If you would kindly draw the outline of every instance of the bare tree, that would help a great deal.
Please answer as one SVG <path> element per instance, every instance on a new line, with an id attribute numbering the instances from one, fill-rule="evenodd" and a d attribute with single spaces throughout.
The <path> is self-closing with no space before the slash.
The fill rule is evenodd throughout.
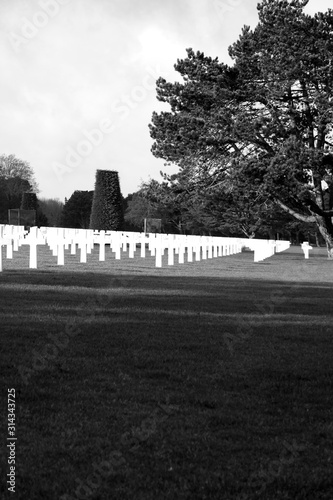
<path id="1" fill-rule="evenodd" d="M 29 163 L 18 158 L 11 154 L 9 155 L 0 155 L 0 177 L 6 180 L 10 179 L 19 178 L 23 180 L 28 182 L 31 187 L 31 191 L 37 193 L 39 192 L 38 184 L 35 178 L 33 170 Z"/>

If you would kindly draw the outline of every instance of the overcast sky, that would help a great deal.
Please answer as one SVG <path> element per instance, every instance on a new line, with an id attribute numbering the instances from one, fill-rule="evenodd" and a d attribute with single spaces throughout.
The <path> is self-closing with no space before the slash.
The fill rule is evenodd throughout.
<path id="1" fill-rule="evenodd" d="M 150 151 L 152 141 L 149 135 L 148 126 L 153 111 L 163 109 L 156 99 L 155 82 L 160 75 L 172 82 L 179 78 L 173 67 L 178 58 L 184 58 L 189 47 L 226 62 L 230 62 L 227 51 L 229 45 L 237 39 L 244 24 L 257 25 L 257 0 L 0 0 L 0 58 L 2 67 L 0 81 L 0 154 L 15 154 L 18 158 L 28 161 L 34 170 L 40 190 L 39 197 L 64 199 L 77 190 L 93 190 L 96 169 L 118 170 L 123 195 L 136 191 L 141 182 L 153 178 L 160 179 L 159 170 L 165 170 L 163 161 L 153 157 Z M 327 11 L 332 0 L 310 0 L 307 12 Z"/>

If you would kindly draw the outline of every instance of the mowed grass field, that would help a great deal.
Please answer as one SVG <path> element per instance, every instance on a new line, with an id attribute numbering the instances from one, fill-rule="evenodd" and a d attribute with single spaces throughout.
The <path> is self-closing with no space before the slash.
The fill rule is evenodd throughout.
<path id="1" fill-rule="evenodd" d="M 93 500 L 130 499 L 332 499 L 333 491 L 333 262 L 327 260 L 326 249 L 313 249 L 307 262 L 300 249 L 295 247 L 255 265 L 252 252 L 184 264 L 168 267 L 165 255 L 162 269 L 154 268 L 154 257 L 129 259 L 126 253 L 119 262 L 108 249 L 105 262 L 98 262 L 98 247 L 89 255 L 87 264 L 79 264 L 79 256 L 65 255 L 65 266 L 59 267 L 47 247 L 38 246 L 38 270 L 28 269 L 28 248 L 24 245 L 11 261 L 3 258 L 4 270 L 0 275 L 0 305 L 1 327 L 0 378 L 2 390 L 1 413 L 2 428 L 0 497 L 30 500 L 88 498 Z M 16 388 L 16 494 L 7 491 L 7 388 Z"/>

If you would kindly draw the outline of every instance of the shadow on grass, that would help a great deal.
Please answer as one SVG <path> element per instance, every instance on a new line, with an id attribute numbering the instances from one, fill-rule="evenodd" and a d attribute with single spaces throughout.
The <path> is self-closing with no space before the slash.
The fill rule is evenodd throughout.
<path id="1" fill-rule="evenodd" d="M 75 498 L 78 484 L 84 484 L 97 466 L 113 452 L 120 453 L 126 462 L 110 477 L 105 477 L 87 498 L 231 498 L 257 498 L 254 483 L 248 479 L 255 476 L 258 489 L 264 487 L 266 498 L 328 498 L 333 486 L 330 457 L 333 450 L 332 411 L 333 372 L 331 330 L 333 291 L 325 282 L 320 284 L 213 277 L 114 275 L 95 272 L 69 272 L 62 271 L 8 271 L 1 276 L 1 384 L 17 390 L 18 451 L 17 466 L 20 476 L 16 498 L 53 499 L 65 494 Z M 138 431 L 151 413 L 167 403 L 176 408 L 147 438 L 140 441 Z M 300 451 L 273 476 L 268 465 L 278 461 L 295 440 Z M 140 446 L 131 445 L 139 440 Z"/>

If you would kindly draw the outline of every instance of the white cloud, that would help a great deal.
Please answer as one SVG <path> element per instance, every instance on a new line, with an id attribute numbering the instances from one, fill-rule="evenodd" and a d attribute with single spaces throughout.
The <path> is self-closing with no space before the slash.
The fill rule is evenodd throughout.
<path id="1" fill-rule="evenodd" d="M 118 169 L 124 194 L 135 191 L 141 180 L 150 177 L 159 178 L 159 172 L 163 167 L 163 161 L 155 159 L 150 152 L 151 142 L 148 129 L 152 111 L 162 109 L 155 96 L 154 81 L 160 75 L 171 81 L 179 78 L 173 67 L 177 59 L 186 57 L 186 47 L 203 51 L 208 55 L 226 60 L 228 46 L 237 39 L 243 24 L 250 24 L 254 27 L 257 23 L 256 0 L 225 0 L 208 2 L 203 0 L 97 0 L 0 0 L 0 56 L 3 68 L 0 83 L 0 132 L 2 148 L 1 153 L 12 154 L 31 162 L 44 197 L 69 197 L 75 189 L 93 189 L 96 168 Z M 105 117 L 115 124 L 115 130 L 104 137 L 104 141 L 59 183 L 53 171 L 54 162 L 64 162 L 68 147 L 75 148 L 84 138 L 84 131 L 94 129 Z M 20 44 L 17 51 L 13 46 L 13 34 L 19 36 L 33 29 L 29 24 L 39 19 L 39 24 L 43 24 L 43 18 L 39 13 L 47 12 L 45 5 L 59 5 L 54 14 L 48 16 L 44 27 L 37 27 L 34 35 Z M 329 2 L 310 0 L 310 5 L 325 10 Z M 230 6 L 221 16 L 221 1 Z M 149 69 L 154 71 L 154 76 L 149 75 Z"/>

